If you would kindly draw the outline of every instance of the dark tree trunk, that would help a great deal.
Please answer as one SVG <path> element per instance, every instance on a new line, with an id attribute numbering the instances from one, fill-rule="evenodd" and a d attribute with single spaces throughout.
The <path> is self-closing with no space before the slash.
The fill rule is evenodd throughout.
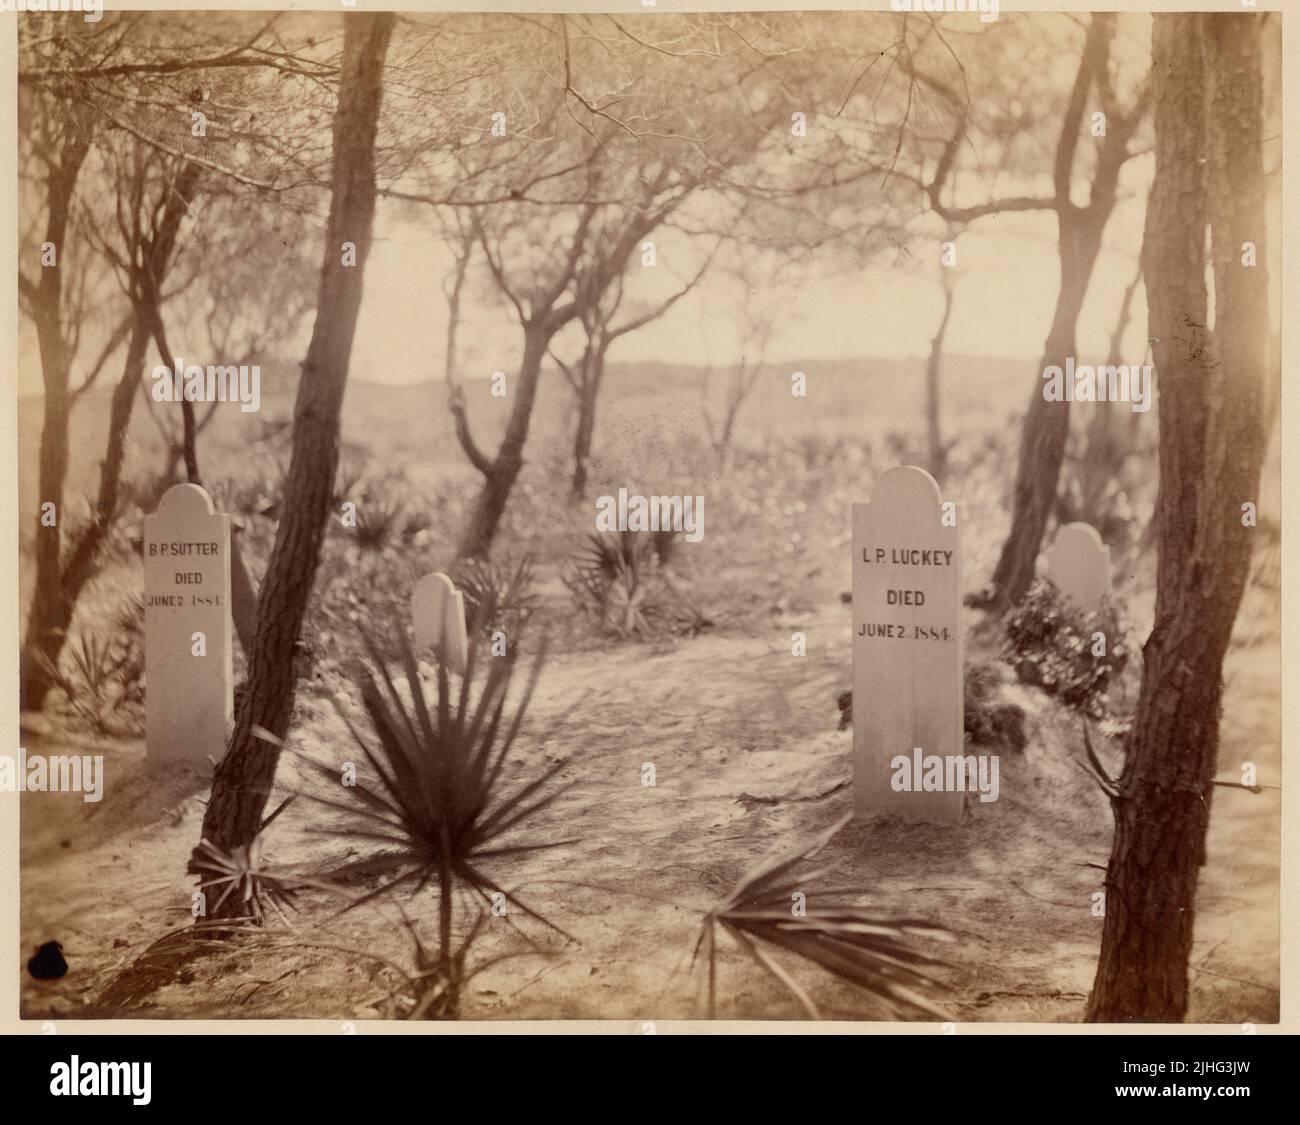
<path id="1" fill-rule="evenodd" d="M 337 110 L 334 121 L 332 191 L 314 327 L 299 386 L 295 408 L 292 452 L 276 538 L 260 593 L 255 636 L 249 659 L 248 688 L 240 704 L 229 750 L 217 768 L 201 836 L 223 850 L 250 843 L 259 832 L 278 760 L 278 745 L 259 738 L 258 727 L 281 739 L 287 731 L 295 691 L 297 647 L 328 521 L 338 457 L 339 420 L 362 289 L 363 272 L 370 245 L 375 200 L 374 147 L 381 101 L 383 69 L 394 16 L 387 14 L 346 14 Z M 356 266 L 341 265 L 343 242 L 356 244 Z"/>
<path id="2" fill-rule="evenodd" d="M 1223 661 L 1246 581 L 1255 531 L 1242 524 L 1241 504 L 1257 500 L 1263 445 L 1261 410 L 1268 344 L 1266 268 L 1240 265 L 1241 242 L 1261 242 L 1265 225 L 1261 140 L 1261 75 L 1258 14 L 1208 15 L 1179 13 L 1153 20 L 1156 163 L 1144 244 L 1150 328 L 1159 378 L 1160 484 L 1157 503 L 1158 585 L 1154 627 L 1144 649 L 1143 681 L 1124 769 L 1112 796 L 1116 829 L 1106 880 L 1106 908 L 1101 951 L 1086 1018 L 1096 1022 L 1183 1020 L 1188 1007 L 1188 969 L 1199 867 L 1203 864 L 1219 738 Z M 1204 256 L 1206 222 L 1211 226 L 1215 283 L 1215 331 L 1208 333 Z"/>
<path id="3" fill-rule="evenodd" d="M 580 369 L 576 396 L 578 411 L 574 441 L 574 468 L 571 486 L 572 496 L 580 500 L 586 493 L 596 420 L 597 405 L 604 368 L 605 352 L 604 347 L 594 346 L 584 351 Z"/>
<path id="4" fill-rule="evenodd" d="M 1079 508 L 1063 521 L 1082 520 L 1096 525 L 1104 521 L 1106 512 L 1103 500 L 1112 482 L 1116 480 L 1137 438 L 1136 420 L 1142 416 L 1129 410 L 1126 416 L 1098 405 L 1088 428 L 1085 447 L 1078 469 Z M 1107 364 L 1113 366 L 1123 365 L 1123 343 L 1131 318 L 1132 301 L 1142 277 L 1140 268 L 1131 283 L 1125 289 L 1115 327 L 1112 332 L 1108 352 Z"/>
<path id="5" fill-rule="evenodd" d="M 1056 500 L 1058 479 L 1069 433 L 1069 401 L 1047 401 L 1040 372 L 1052 365 L 1064 368 L 1067 357 L 1075 355 L 1075 328 L 1100 243 L 1101 226 L 1089 222 L 1085 231 L 1083 220 L 1068 212 L 1060 215 L 1061 281 L 1053 322 L 1036 375 L 1022 430 L 1013 503 L 1011 529 L 998 560 L 992 580 L 993 605 L 1004 609 L 1020 601 L 1033 581 L 1038 553 Z"/>
<path id="6" fill-rule="evenodd" d="M 77 602 L 96 569 L 100 549 L 116 518 L 120 501 L 122 472 L 134 403 L 145 365 L 155 308 L 148 301 L 137 300 L 122 374 L 111 398 L 105 458 L 101 464 L 98 494 L 93 518 L 59 564 L 58 596 L 46 606 L 44 652 L 49 662 L 57 664 Z M 137 290 L 144 291 L 146 284 L 154 291 L 167 272 L 180 228 L 196 192 L 201 170 L 199 165 L 187 164 L 180 172 L 166 198 L 156 232 L 141 247 L 141 265 L 136 274 Z M 67 408 L 58 441 L 64 446 L 63 467 L 66 472 Z M 34 686 L 47 694 L 49 686 L 38 679 Z M 63 382 L 65 403 L 67 383 L 66 374 Z"/>
<path id="7" fill-rule="evenodd" d="M 1114 32 L 1114 14 L 1094 13 L 1057 153 L 1055 174 L 1061 277 L 1056 306 L 1022 430 L 1010 532 L 999 557 L 989 590 L 977 601 L 1001 611 L 1019 602 L 1032 583 L 1041 543 L 1055 504 L 1069 430 L 1069 403 L 1045 400 L 1041 372 L 1049 365 L 1064 367 L 1066 358 L 1075 354 L 1077 323 L 1108 218 L 1113 210 L 1119 173 L 1129 156 L 1128 142 L 1143 113 L 1143 98 L 1127 116 L 1110 113 L 1093 176 L 1088 205 L 1075 205 L 1070 198 L 1073 161 L 1086 98 L 1091 85 L 1108 82 L 1109 44 Z"/>
<path id="8" fill-rule="evenodd" d="M 68 625 L 80 594 L 94 572 L 99 550 L 112 526 L 117 512 L 127 433 L 148 350 L 149 334 L 142 317 L 138 317 L 129 341 L 122 374 L 112 396 L 105 458 L 102 464 L 95 519 L 85 529 L 70 552 L 63 567 L 62 588 L 63 630 Z"/>
<path id="9" fill-rule="evenodd" d="M 495 457 L 485 469 L 485 481 L 458 550 L 458 558 L 487 558 L 512 489 L 523 464 L 523 450 L 526 442 L 543 360 L 550 341 L 562 324 L 552 329 L 547 322 L 539 320 L 526 324 L 524 350 L 516 383 L 513 403 L 505 433 Z"/>
<path id="10" fill-rule="evenodd" d="M 68 260 L 67 234 L 75 185 L 89 146 L 85 135 L 74 131 L 65 139 L 47 177 L 48 215 L 43 241 L 54 244 L 57 265 L 42 268 L 33 301 L 44 389 L 42 434 L 39 458 L 34 592 L 29 611 L 23 660 L 22 707 L 37 711 L 54 683 L 35 656 L 39 652 L 51 663 L 57 663 L 71 609 L 63 604 L 61 538 L 66 516 L 63 500 L 68 461 L 68 429 L 70 402 L 68 346 L 63 325 L 63 271 Z M 41 506 L 49 501 L 55 505 L 56 526 L 43 526 Z"/>

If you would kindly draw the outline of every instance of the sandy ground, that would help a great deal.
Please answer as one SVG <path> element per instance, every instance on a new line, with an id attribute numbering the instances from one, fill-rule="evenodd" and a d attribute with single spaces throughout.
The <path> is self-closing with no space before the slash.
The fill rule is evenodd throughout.
<path id="1" fill-rule="evenodd" d="M 703 911 L 761 858 L 833 823 L 850 810 L 850 733 L 836 732 L 835 694 L 849 685 L 850 641 L 847 609 L 825 605 L 795 618 L 774 616 L 769 633 L 715 633 L 667 646 L 621 645 L 552 657 L 513 769 L 523 779 L 544 762 L 563 760 L 569 789 L 521 839 L 576 839 L 495 872 L 506 886 L 573 936 L 573 943 L 525 926 L 551 955 L 530 952 L 509 917 L 492 920 L 470 963 L 516 952 L 472 979 L 464 1006 L 465 1019 L 700 1018 L 703 974 L 687 965 Z M 130 968 L 153 941 L 189 921 L 188 853 L 197 839 L 208 782 L 187 769 L 149 770 L 141 742 L 92 743 L 39 715 L 25 731 L 28 752 L 105 753 L 109 779 L 102 803 L 85 804 L 79 795 L 22 796 L 22 939 L 27 954 L 45 940 L 61 941 L 71 971 L 56 983 L 23 979 L 25 1018 L 303 1016 L 366 1020 L 399 1015 L 396 975 L 383 958 L 411 969 L 412 945 L 392 905 L 342 915 L 324 893 L 307 895 L 287 946 L 198 959 L 154 978 Z M 825 847 L 829 883 L 870 888 L 863 900 L 882 912 L 930 918 L 960 933 L 958 942 L 932 948 L 948 962 L 940 1005 L 955 1020 L 1081 1020 L 1102 929 L 1092 910 L 1112 830 L 1106 801 L 1073 761 L 1083 753 L 1078 718 L 1034 690 L 1007 684 L 1004 697 L 1026 709 L 1028 745 L 1023 755 L 1003 755 L 1000 800 L 969 806 L 964 824 L 949 829 L 878 819 L 850 824 Z M 1278 1016 L 1279 793 L 1219 789 L 1198 898 L 1189 1021 L 1273 1023 Z M 1280 765 L 1275 702 L 1279 670 L 1276 628 L 1247 604 L 1229 658 L 1220 777 L 1236 779 L 1240 760 L 1256 761 L 1262 782 L 1278 784 Z M 718 1015 L 753 1019 L 804 1018 L 798 1004 L 725 940 L 720 947 Z M 317 832 L 333 815 L 309 801 L 297 801 L 267 834 L 272 857 L 309 867 L 341 854 L 338 840 Z M 356 756 L 324 695 L 309 685 L 300 695 L 293 743 L 324 761 L 341 762 Z M 830 1017 L 869 1019 L 884 1015 L 862 997 L 798 966 L 790 966 Z M 300 761 L 284 756 L 276 784 L 285 794 L 312 786 Z M 404 907 L 426 935 L 436 926 L 436 901 L 430 894 Z M 808 656 L 790 655 L 790 631 L 808 634 Z M 656 786 L 640 783 L 645 762 L 655 764 Z M 968 640 L 967 660 L 989 656 Z"/>

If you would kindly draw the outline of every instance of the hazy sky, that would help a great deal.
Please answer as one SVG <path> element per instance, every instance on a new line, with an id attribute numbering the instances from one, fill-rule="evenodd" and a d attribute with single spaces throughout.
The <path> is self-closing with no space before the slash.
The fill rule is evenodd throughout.
<path id="1" fill-rule="evenodd" d="M 792 366 L 805 361 L 926 355 L 943 307 L 938 262 L 941 223 L 929 214 L 923 223 L 931 233 L 910 238 L 906 256 L 891 250 L 869 264 L 821 263 L 799 279 L 767 278 L 752 307 L 773 323 L 764 360 Z M 1033 361 L 1039 357 L 1059 286 L 1056 217 L 1045 211 L 986 216 L 973 223 L 959 239 L 955 302 L 945 344 L 947 352 Z M 421 215 L 380 203 L 350 373 L 354 379 L 402 384 L 442 377 L 447 321 L 443 284 L 453 262 Z M 734 283 L 714 272 L 662 319 L 618 341 L 609 357 L 613 363 L 648 361 L 721 367 L 740 362 L 739 292 Z M 1149 153 L 1129 160 L 1120 179 L 1120 199 L 1110 220 L 1079 324 L 1078 361 L 1095 362 L 1104 358 L 1122 294 L 1136 268 L 1153 159 Z M 459 338 L 459 375 L 469 377 L 516 369 L 521 335 L 510 310 L 484 298 L 482 283 L 466 298 Z M 657 233 L 658 263 L 654 270 L 631 266 L 627 302 L 667 294 L 693 273 L 707 248 Z M 21 321 L 20 390 L 40 391 L 39 363 L 31 323 Z M 1148 333 L 1144 293 L 1138 289 L 1123 361 L 1143 363 Z M 1144 66 L 1149 33 L 1139 21 L 1115 41 L 1117 57 Z M 208 363 L 206 336 L 191 339 L 179 323 L 169 330 L 177 354 Z M 1047 176 L 1019 183 L 1002 175 L 997 185 L 997 195 L 1050 194 Z M 312 325 L 308 314 L 299 339 L 276 341 L 272 358 L 301 357 Z M 968 174 L 962 184 L 960 205 L 985 200 L 989 187 Z M 580 331 L 573 324 L 556 343 L 561 355 L 574 355 Z M 82 365 L 98 349 L 92 329 L 82 347 Z M 1270 287 L 1272 325 L 1279 320 L 1277 283 Z M 1266 234 L 1266 248 L 1280 246 L 1276 224 Z M 1088 198 L 1082 179 L 1073 192 L 1077 202 Z M 1278 273 L 1266 250 L 1261 265 Z M 1266 164 L 1276 164 L 1276 146 L 1266 154 Z"/>
<path id="2" fill-rule="evenodd" d="M 937 240 L 916 237 L 906 258 L 890 250 L 878 264 L 852 269 L 829 267 L 800 284 L 773 281 L 757 302 L 776 319 L 766 357 L 771 362 L 926 355 L 942 309 Z M 945 347 L 954 353 L 1036 359 L 1041 351 L 1059 285 L 1055 216 L 1046 213 L 987 217 L 972 225 L 958 242 L 955 299 Z M 370 255 L 354 355 L 354 377 L 401 384 L 442 377 L 447 315 L 441 284 L 451 269 L 451 256 L 415 225 L 382 221 L 380 237 Z M 695 365 L 736 363 L 741 348 L 737 320 L 739 295 L 735 285 L 707 278 L 659 321 L 617 342 L 610 362 L 659 361 Z M 1142 207 L 1132 198 L 1115 209 L 1080 324 L 1080 350 L 1099 359 L 1104 355 L 1123 290 L 1134 274 L 1141 237 Z M 519 331 L 511 313 L 478 304 L 466 310 L 458 347 L 460 372 L 465 377 L 512 369 L 519 354 Z M 655 277 L 633 264 L 631 294 L 675 289 L 672 248 L 660 244 Z M 1145 346 L 1145 308 L 1139 290 L 1131 336 L 1139 362 Z M 694 257 L 676 267 L 677 276 L 690 278 L 694 271 Z"/>

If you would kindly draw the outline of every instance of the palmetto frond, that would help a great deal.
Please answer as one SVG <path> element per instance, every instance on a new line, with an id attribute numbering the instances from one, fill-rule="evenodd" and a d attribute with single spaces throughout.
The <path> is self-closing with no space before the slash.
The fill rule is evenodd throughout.
<path id="1" fill-rule="evenodd" d="M 495 596 L 489 595 L 476 611 L 465 674 L 456 687 L 445 665 L 437 665 L 437 700 L 427 702 L 416 661 L 403 629 L 396 629 L 407 692 L 400 691 L 371 636 L 364 636 L 371 662 L 360 677 L 362 702 L 374 734 L 372 746 L 340 706 L 338 711 L 370 769 L 336 799 L 318 796 L 311 799 L 349 814 L 350 823 L 327 832 L 379 845 L 373 854 L 333 870 L 333 877 L 370 876 L 384 880 L 378 889 L 353 902 L 353 906 L 398 889 L 416 891 L 449 877 L 486 897 L 503 890 L 488 870 L 493 860 L 571 843 L 568 839 L 525 842 L 514 840 L 514 831 L 533 820 L 569 787 L 552 785 L 564 762 L 541 770 L 536 776 L 507 787 L 503 780 L 508 757 L 516 741 L 545 658 L 544 644 L 531 669 L 522 695 L 511 710 L 506 702 L 518 655 L 513 646 L 504 657 L 488 657 L 486 671 L 481 668 L 483 652 L 482 624 L 496 611 Z M 337 769 L 308 759 L 320 776 L 337 785 Z M 562 933 L 513 895 L 513 905 Z"/>
<path id="2" fill-rule="evenodd" d="M 945 964 L 916 948 L 915 939 L 955 940 L 946 928 L 924 919 L 882 916 L 863 909 L 839 904 L 845 896 L 865 893 L 857 888 L 812 889 L 825 870 L 797 872 L 796 867 L 819 849 L 849 821 L 848 816 L 812 840 L 766 859 L 742 878 L 733 891 L 707 913 L 695 944 L 692 964 L 704 947 L 707 965 L 709 1018 L 716 1016 L 717 944 L 719 930 L 728 937 L 799 1002 L 814 1020 L 822 1018 L 819 1009 L 803 987 L 782 964 L 777 954 L 789 955 L 816 966 L 838 980 L 857 988 L 897 1019 L 929 1015 L 944 1019 L 948 1017 L 924 994 L 942 986 L 929 972 Z M 796 901 L 803 903 L 802 912 L 792 908 Z"/>

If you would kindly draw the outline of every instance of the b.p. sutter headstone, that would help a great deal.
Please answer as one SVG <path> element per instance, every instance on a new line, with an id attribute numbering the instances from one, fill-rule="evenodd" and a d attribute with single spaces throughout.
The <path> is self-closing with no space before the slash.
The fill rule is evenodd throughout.
<path id="1" fill-rule="evenodd" d="M 233 714 L 230 517 L 215 512 L 208 494 L 199 486 L 187 483 L 174 486 L 165 493 L 155 513 L 145 517 L 143 539 L 146 679 L 146 744 L 150 761 L 187 760 L 199 764 L 222 759 Z"/>

